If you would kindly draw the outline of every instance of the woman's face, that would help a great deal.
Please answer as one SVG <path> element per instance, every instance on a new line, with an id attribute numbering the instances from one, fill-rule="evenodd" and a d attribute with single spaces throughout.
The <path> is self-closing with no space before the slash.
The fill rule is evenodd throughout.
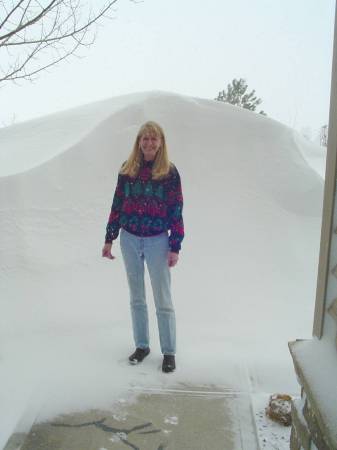
<path id="1" fill-rule="evenodd" d="M 143 154 L 146 161 L 150 161 L 155 159 L 156 155 L 160 148 L 161 144 L 161 137 L 153 133 L 147 133 L 145 132 L 141 137 L 139 142 L 140 148 Z"/>

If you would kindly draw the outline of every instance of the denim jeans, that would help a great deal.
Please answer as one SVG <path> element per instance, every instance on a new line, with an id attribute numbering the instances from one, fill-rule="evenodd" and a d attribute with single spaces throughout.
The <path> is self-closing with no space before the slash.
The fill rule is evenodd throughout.
<path id="1" fill-rule="evenodd" d="M 168 236 L 166 232 L 155 236 L 147 237 L 140 237 L 132 234 L 121 228 L 120 233 L 120 244 L 126 270 L 130 294 L 130 301 L 134 340 L 137 348 L 149 348 L 149 332 L 148 313 L 146 301 L 144 277 L 144 260 L 146 262 L 150 277 L 157 317 L 161 350 L 163 354 L 174 355 L 176 351 L 176 330 L 175 313 L 171 297 L 171 276 L 167 261 L 167 256 L 169 251 Z"/>

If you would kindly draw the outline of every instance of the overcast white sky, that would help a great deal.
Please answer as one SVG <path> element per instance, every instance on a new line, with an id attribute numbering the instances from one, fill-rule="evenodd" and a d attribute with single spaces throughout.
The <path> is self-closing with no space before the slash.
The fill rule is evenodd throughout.
<path id="1" fill-rule="evenodd" d="M 90 102 L 118 95 L 147 90 L 161 90 L 212 99 L 234 78 L 246 78 L 250 89 L 254 89 L 263 102 L 261 106 L 269 116 L 299 130 L 309 127 L 313 138 L 318 134 L 320 126 L 328 121 L 334 14 L 334 0 L 328 0 L 206 0 L 145 0 L 136 4 L 127 0 L 118 0 L 114 20 L 106 21 L 100 29 L 96 42 L 89 50 L 82 51 L 83 59 L 72 59 L 41 75 L 34 83 L 22 82 L 18 85 L 4 83 L 0 90 L 0 125 L 9 124 Z"/>

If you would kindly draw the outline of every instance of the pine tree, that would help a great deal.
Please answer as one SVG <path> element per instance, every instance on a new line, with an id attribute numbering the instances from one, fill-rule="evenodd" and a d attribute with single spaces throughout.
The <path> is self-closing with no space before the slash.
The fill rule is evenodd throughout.
<path id="1" fill-rule="evenodd" d="M 232 83 L 227 85 L 227 90 L 220 91 L 217 98 L 214 100 L 226 102 L 255 112 L 257 106 L 262 103 L 262 100 L 255 95 L 255 89 L 248 93 L 247 91 L 248 87 L 247 83 L 245 79 L 240 78 L 239 80 L 235 79 L 232 80 Z M 262 109 L 259 113 L 263 115 L 267 115 Z"/>

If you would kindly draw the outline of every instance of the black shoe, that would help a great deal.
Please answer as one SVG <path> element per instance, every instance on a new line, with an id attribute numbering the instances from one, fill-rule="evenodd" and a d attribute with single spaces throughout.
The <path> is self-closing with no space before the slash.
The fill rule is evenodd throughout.
<path id="1" fill-rule="evenodd" d="M 162 371 L 166 373 L 172 372 L 176 369 L 175 360 L 175 356 L 173 355 L 164 355 L 162 366 Z"/>
<path id="2" fill-rule="evenodd" d="M 143 361 L 144 358 L 150 353 L 150 349 L 148 348 L 144 349 L 140 348 L 136 348 L 135 352 L 131 355 L 129 356 L 129 360 L 131 364 L 135 365 Z"/>

